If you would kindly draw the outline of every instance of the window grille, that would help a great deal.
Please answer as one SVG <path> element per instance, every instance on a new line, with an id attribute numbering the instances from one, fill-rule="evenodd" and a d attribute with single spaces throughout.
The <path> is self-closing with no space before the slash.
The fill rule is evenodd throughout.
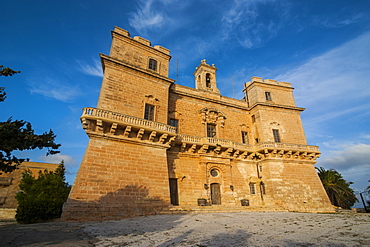
<path id="1" fill-rule="evenodd" d="M 157 61 L 153 59 L 149 59 L 149 69 L 156 71 L 157 69 Z"/>
<path id="2" fill-rule="evenodd" d="M 214 124 L 207 124 L 207 137 L 215 138 L 216 136 L 216 125 Z"/>
<path id="3" fill-rule="evenodd" d="M 280 143 L 281 141 L 279 133 L 279 130 L 275 129 L 273 129 L 273 133 L 274 139 L 275 142 Z"/>
<path id="4" fill-rule="evenodd" d="M 152 121 L 154 121 L 154 114 L 155 106 L 150 104 L 145 104 L 145 106 L 144 119 Z"/>

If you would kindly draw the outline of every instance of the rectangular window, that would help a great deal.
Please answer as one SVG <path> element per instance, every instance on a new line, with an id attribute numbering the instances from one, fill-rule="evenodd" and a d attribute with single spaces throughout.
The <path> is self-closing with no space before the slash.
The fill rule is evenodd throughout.
<path id="1" fill-rule="evenodd" d="M 257 138 L 255 138 L 255 142 L 256 144 L 259 143 L 259 139 Z"/>
<path id="2" fill-rule="evenodd" d="M 252 117 L 252 123 L 256 122 L 255 121 L 255 115 L 250 116 Z"/>
<path id="3" fill-rule="evenodd" d="M 260 184 L 260 186 L 261 194 L 265 195 L 266 194 L 265 185 L 262 181 Z"/>
<path id="4" fill-rule="evenodd" d="M 149 59 L 149 64 L 148 68 L 155 71 L 157 70 L 157 61 L 153 59 Z"/>
<path id="5" fill-rule="evenodd" d="M 249 143 L 248 138 L 248 133 L 244 131 L 241 131 L 242 141 L 242 143 L 248 144 Z"/>
<path id="6" fill-rule="evenodd" d="M 275 129 L 273 129 L 273 133 L 274 139 L 275 142 L 280 143 L 281 141 L 279 133 L 279 130 Z"/>
<path id="7" fill-rule="evenodd" d="M 145 104 L 145 106 L 144 119 L 152 121 L 154 121 L 154 116 L 155 106 L 150 104 Z"/>
<path id="8" fill-rule="evenodd" d="M 207 137 L 210 137 L 215 138 L 216 136 L 216 125 L 214 124 L 207 124 Z"/>
<path id="9" fill-rule="evenodd" d="M 249 184 L 250 188 L 250 192 L 253 196 L 254 195 L 256 194 L 255 183 L 251 183 Z"/>
<path id="10" fill-rule="evenodd" d="M 171 117 L 170 122 L 170 124 L 168 124 L 174 127 L 178 128 L 178 120 L 176 119 L 172 119 Z"/>
<path id="11" fill-rule="evenodd" d="M 272 101 L 271 94 L 270 92 L 265 92 L 265 96 L 267 101 Z"/>

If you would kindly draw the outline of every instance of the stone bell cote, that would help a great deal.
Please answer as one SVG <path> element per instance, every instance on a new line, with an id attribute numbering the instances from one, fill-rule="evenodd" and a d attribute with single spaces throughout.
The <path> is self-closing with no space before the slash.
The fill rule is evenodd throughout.
<path id="1" fill-rule="evenodd" d="M 219 89 L 217 88 L 216 81 L 216 73 L 217 69 L 213 63 L 212 66 L 211 66 L 206 63 L 206 59 L 202 60 L 200 64 L 196 69 L 194 73 L 195 79 L 195 85 L 196 89 L 199 89 L 208 91 L 216 93 L 220 93 Z"/>

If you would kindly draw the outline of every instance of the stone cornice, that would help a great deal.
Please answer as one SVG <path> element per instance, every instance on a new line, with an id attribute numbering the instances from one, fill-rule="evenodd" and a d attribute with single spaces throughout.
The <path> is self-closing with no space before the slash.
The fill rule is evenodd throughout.
<path id="1" fill-rule="evenodd" d="M 298 111 L 304 111 L 305 109 L 306 108 L 292 106 L 276 104 L 263 102 L 256 102 L 251 106 L 249 110 L 251 110 L 259 106 L 263 106 L 267 107 L 278 108 L 286 109 Z"/>
<path id="2" fill-rule="evenodd" d="M 102 65 L 103 63 L 103 71 L 105 67 L 105 60 L 109 61 L 115 64 L 128 68 L 144 74 L 147 75 L 154 77 L 161 80 L 172 84 L 175 80 L 169 78 L 161 75 L 157 73 L 153 72 L 148 69 L 148 70 L 133 66 L 117 59 L 111 57 L 104 54 L 100 54 Z"/>
<path id="3" fill-rule="evenodd" d="M 193 94 L 179 90 L 173 89 L 171 89 L 171 92 L 179 95 L 186 96 L 192 98 L 198 99 L 204 101 L 215 103 L 223 105 L 232 107 L 237 108 L 244 110 L 248 110 L 251 109 L 246 106 L 239 105 L 227 102 L 220 100 L 210 98 L 198 95 Z"/>
<path id="4" fill-rule="evenodd" d="M 166 149 L 170 148 L 170 144 L 169 143 L 163 144 L 161 144 L 157 142 L 146 141 L 142 141 L 137 139 L 131 138 L 127 138 L 123 136 L 117 136 L 109 134 L 104 134 L 91 131 L 88 131 L 86 132 L 90 139 L 91 138 L 96 138 L 101 139 L 112 140 L 120 142 L 130 143 L 145 146 L 154 147 L 162 149 Z"/>
<path id="5" fill-rule="evenodd" d="M 271 86 L 273 87 L 277 87 L 286 89 L 293 90 L 294 88 L 290 86 L 284 85 L 275 84 L 258 81 L 254 81 L 252 82 L 245 87 L 243 91 L 247 90 L 250 87 L 254 87 L 256 83 L 257 84 L 266 85 L 266 86 L 271 87 Z M 278 83 L 277 81 L 276 83 Z"/>

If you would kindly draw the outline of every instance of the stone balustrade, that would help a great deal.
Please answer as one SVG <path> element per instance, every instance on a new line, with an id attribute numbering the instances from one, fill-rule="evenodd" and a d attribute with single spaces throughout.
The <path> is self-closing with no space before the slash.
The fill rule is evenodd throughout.
<path id="1" fill-rule="evenodd" d="M 87 108 L 83 108 L 83 113 L 81 117 L 82 118 L 94 118 L 104 120 L 109 122 L 113 122 L 122 123 L 128 125 L 132 125 L 140 127 L 152 129 L 154 130 L 158 130 L 171 133 L 176 134 L 176 127 L 175 127 L 161 123 L 156 122 L 123 114 L 110 111 L 106 110 L 89 107 L 85 107 Z"/>
<path id="2" fill-rule="evenodd" d="M 268 149 L 280 149 L 293 150 L 300 151 L 315 152 L 319 152 L 319 150 L 318 146 L 303 145 L 297 144 L 284 143 L 266 142 L 262 142 L 258 144 L 257 143 L 256 148 L 257 150 Z"/>

